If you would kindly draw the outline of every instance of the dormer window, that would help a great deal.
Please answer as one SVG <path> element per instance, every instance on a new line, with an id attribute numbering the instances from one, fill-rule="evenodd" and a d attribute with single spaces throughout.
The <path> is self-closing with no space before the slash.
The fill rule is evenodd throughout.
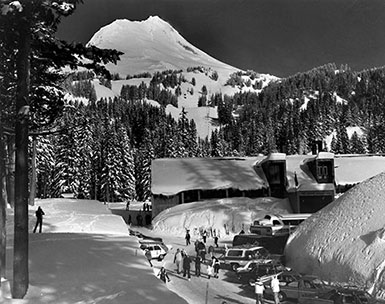
<path id="1" fill-rule="evenodd" d="M 316 163 L 316 177 L 318 182 L 321 183 L 329 183 L 333 182 L 333 161 L 324 159 L 322 160 L 317 160 Z"/>
<path id="2" fill-rule="evenodd" d="M 319 181 L 323 180 L 327 180 L 328 178 L 328 167 L 325 165 L 320 165 L 318 166 L 317 167 L 317 178 Z"/>

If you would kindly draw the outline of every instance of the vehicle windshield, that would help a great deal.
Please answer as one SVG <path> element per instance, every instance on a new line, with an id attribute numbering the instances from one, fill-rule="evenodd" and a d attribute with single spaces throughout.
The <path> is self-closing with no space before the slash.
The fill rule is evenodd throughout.
<path id="1" fill-rule="evenodd" d="M 310 282 L 317 288 L 325 288 L 325 285 L 323 281 L 317 278 L 314 279 Z"/>

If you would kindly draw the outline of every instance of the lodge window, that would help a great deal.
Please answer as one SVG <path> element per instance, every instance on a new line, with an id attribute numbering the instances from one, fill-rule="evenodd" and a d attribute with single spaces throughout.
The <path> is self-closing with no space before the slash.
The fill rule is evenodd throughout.
<path id="1" fill-rule="evenodd" d="M 317 176 L 318 180 L 328 180 L 329 175 L 328 174 L 328 168 L 325 164 L 325 166 L 317 166 Z"/>

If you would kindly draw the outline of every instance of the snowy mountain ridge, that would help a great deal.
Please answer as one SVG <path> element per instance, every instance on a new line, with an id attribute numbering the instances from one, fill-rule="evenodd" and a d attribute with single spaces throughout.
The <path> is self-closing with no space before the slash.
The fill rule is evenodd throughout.
<path id="1" fill-rule="evenodd" d="M 203 66 L 211 67 L 219 72 L 229 74 L 239 70 L 212 57 L 194 46 L 186 40 L 168 23 L 157 16 L 151 16 L 143 21 L 132 21 L 125 19 L 119 19 L 103 27 L 93 35 L 87 45 L 92 45 L 102 48 L 112 48 L 124 52 L 118 65 L 108 65 L 109 70 L 114 73 L 118 73 L 122 75 L 135 74 L 146 72 L 152 73 L 156 71 L 187 69 L 188 67 Z"/>
<path id="2" fill-rule="evenodd" d="M 125 19 L 119 19 L 103 27 L 95 33 L 87 44 L 102 48 L 115 49 L 124 53 L 116 65 L 110 63 L 106 66 L 111 73 L 118 74 L 123 77 L 148 73 L 152 74 L 168 70 L 179 71 L 178 76 L 184 77 L 186 81 L 180 85 L 180 94 L 178 98 L 178 108 L 168 105 L 166 112 L 171 113 L 174 118 L 178 119 L 181 109 L 186 108 L 188 119 L 194 119 L 198 130 L 198 136 L 202 138 L 208 137 L 217 126 L 213 122 L 217 117 L 217 109 L 212 107 L 198 107 L 198 100 L 203 95 L 202 90 L 204 85 L 207 90 L 207 98 L 218 93 L 231 96 L 239 92 L 259 92 L 272 81 L 278 81 L 277 77 L 266 74 L 261 74 L 250 71 L 246 72 L 213 58 L 190 43 L 184 38 L 168 23 L 157 16 L 150 16 L 146 20 L 138 21 L 132 21 Z M 102 85 L 96 80 L 92 81 L 96 91 L 97 99 L 119 97 L 123 85 L 139 86 L 143 82 L 148 87 L 152 78 L 132 78 L 113 81 L 111 90 Z M 238 79 L 237 85 L 228 85 L 229 80 L 233 77 Z M 175 94 L 176 88 L 167 87 L 166 89 Z M 156 104 L 156 101 L 148 100 L 152 104 Z"/>

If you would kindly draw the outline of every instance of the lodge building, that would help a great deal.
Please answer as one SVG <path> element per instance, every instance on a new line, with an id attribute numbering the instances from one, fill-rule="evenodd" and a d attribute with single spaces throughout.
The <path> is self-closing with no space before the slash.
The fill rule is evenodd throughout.
<path id="1" fill-rule="evenodd" d="M 319 210 L 334 200 L 337 193 L 344 192 L 352 186 L 385 170 L 385 157 L 378 155 L 336 155 L 326 152 L 319 152 L 315 155 L 287 155 L 283 153 L 272 153 L 267 156 L 247 157 L 212 158 L 189 158 L 157 159 L 153 160 L 151 167 L 152 177 L 152 207 L 153 217 L 167 208 L 181 204 L 209 199 L 216 199 L 236 197 L 246 197 L 253 198 L 267 196 L 282 198 L 288 198 L 294 213 L 312 213 Z"/>

